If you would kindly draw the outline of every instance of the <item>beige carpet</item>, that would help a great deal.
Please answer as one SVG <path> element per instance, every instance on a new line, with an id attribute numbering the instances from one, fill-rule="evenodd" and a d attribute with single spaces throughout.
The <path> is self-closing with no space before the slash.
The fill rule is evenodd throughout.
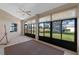
<path id="1" fill-rule="evenodd" d="M 64 52 L 60 50 L 50 46 L 44 44 L 34 40 L 29 40 L 31 41 L 20 43 L 21 44 L 17 44 L 10 46 L 9 46 L 4 49 L 5 51 L 4 50 L 5 54 L 6 55 L 63 55 L 64 53 Z"/>
<path id="2" fill-rule="evenodd" d="M 24 42 L 26 42 L 34 39 L 27 36 L 15 36 L 17 37 L 13 37 L 12 39 L 9 39 L 9 43 L 6 45 L 0 45 L 0 55 L 4 55 L 4 48 L 10 46 Z"/>

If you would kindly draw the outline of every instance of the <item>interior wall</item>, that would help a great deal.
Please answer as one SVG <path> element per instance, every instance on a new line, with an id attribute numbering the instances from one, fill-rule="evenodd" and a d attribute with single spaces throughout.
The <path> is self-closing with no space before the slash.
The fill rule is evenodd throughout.
<path id="1" fill-rule="evenodd" d="M 79 4 L 78 7 L 76 9 L 77 21 L 77 46 L 78 56 L 79 54 Z"/>
<path id="2" fill-rule="evenodd" d="M 0 27 L 1 25 L 4 30 L 4 23 L 6 26 L 7 36 L 9 41 L 13 40 L 13 38 L 14 38 L 21 34 L 21 23 L 19 19 L 14 17 L 15 16 L 13 16 L 2 10 L 0 10 Z M 17 25 L 17 32 L 10 32 L 10 24 L 12 23 L 16 23 Z M 0 33 L 0 37 L 2 34 L 4 35 L 4 32 L 1 31 L 0 32 L 3 32 L 1 33 L 3 34 Z M 1 30 L 1 26 L 0 28 Z"/>
<path id="3" fill-rule="evenodd" d="M 21 35 L 24 36 L 24 20 L 21 20 Z"/>

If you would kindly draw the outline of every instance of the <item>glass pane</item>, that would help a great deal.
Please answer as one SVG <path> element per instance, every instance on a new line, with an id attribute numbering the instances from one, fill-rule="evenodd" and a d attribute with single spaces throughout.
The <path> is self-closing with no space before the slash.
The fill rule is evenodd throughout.
<path id="1" fill-rule="evenodd" d="M 34 34 L 36 34 L 36 25 L 35 23 L 33 29 L 34 27 Z"/>
<path id="2" fill-rule="evenodd" d="M 45 29 L 44 30 L 44 36 L 49 37 L 50 37 L 50 23 L 48 22 L 49 23 L 44 23 L 45 28 L 44 26 Z"/>
<path id="3" fill-rule="evenodd" d="M 32 34 L 36 34 L 36 24 L 32 24 Z"/>
<path id="4" fill-rule="evenodd" d="M 34 24 L 32 24 L 32 34 L 34 34 Z"/>
<path id="5" fill-rule="evenodd" d="M 53 22 L 52 27 L 53 31 L 52 29 L 52 37 L 57 39 L 61 39 L 61 21 L 55 21 L 56 22 Z"/>
<path id="6" fill-rule="evenodd" d="M 43 29 L 44 31 L 43 27 L 44 29 L 44 24 L 42 23 L 40 23 L 39 26 L 39 36 L 43 36 Z"/>
<path id="7" fill-rule="evenodd" d="M 28 31 L 26 23 L 25 25 L 25 29 L 24 30 L 26 34 Z"/>
<path id="8" fill-rule="evenodd" d="M 72 20 L 64 20 L 62 23 L 62 40 L 70 41 L 74 42 L 74 38 L 75 26 L 74 28 L 75 24 L 75 20 L 74 19 Z"/>
<path id="9" fill-rule="evenodd" d="M 30 25 L 28 25 L 28 33 L 31 33 L 32 29 L 32 26 Z"/>

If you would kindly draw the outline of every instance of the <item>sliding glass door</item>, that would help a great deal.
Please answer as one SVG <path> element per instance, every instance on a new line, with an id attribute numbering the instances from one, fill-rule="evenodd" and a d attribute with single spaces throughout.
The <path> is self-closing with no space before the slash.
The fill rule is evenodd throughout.
<path id="1" fill-rule="evenodd" d="M 27 23 L 26 25 L 25 23 L 24 29 L 24 33 L 27 33 L 28 31 Z"/>
<path id="2" fill-rule="evenodd" d="M 52 22 L 52 38 L 59 39 L 61 39 L 61 21 L 56 21 Z"/>
<path id="3" fill-rule="evenodd" d="M 62 23 L 62 40 L 71 41 L 69 42 L 74 42 L 75 40 L 75 20 L 73 19 L 71 20 L 63 20 Z"/>
<path id="4" fill-rule="evenodd" d="M 39 36 L 44 36 L 44 23 L 39 23 Z"/>
<path id="5" fill-rule="evenodd" d="M 77 45 L 76 46 L 77 42 L 77 21 L 76 20 L 78 19 L 74 18 L 70 18 L 72 19 L 65 19 L 53 21 L 47 22 L 43 22 L 39 23 L 39 39 L 46 42 L 57 45 L 61 47 L 63 47 L 71 50 L 76 51 L 77 47 L 76 49 Z"/>
<path id="6" fill-rule="evenodd" d="M 32 31 L 32 25 L 30 24 L 28 24 L 28 33 L 30 33 L 31 35 Z"/>
<path id="7" fill-rule="evenodd" d="M 45 22 L 44 25 L 44 36 L 46 37 L 50 37 L 50 22 Z"/>
<path id="8" fill-rule="evenodd" d="M 35 38 L 36 32 L 36 24 L 34 23 L 32 24 L 25 24 L 24 31 L 25 35 Z"/>

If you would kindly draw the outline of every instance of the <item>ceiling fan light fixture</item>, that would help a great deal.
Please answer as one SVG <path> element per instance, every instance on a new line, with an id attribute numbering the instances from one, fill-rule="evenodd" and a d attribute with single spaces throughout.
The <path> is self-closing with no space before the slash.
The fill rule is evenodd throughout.
<path id="1" fill-rule="evenodd" d="M 23 17 L 24 15 L 28 15 L 31 16 L 31 11 L 28 11 L 22 8 L 18 8 L 20 13 L 22 13 Z"/>

